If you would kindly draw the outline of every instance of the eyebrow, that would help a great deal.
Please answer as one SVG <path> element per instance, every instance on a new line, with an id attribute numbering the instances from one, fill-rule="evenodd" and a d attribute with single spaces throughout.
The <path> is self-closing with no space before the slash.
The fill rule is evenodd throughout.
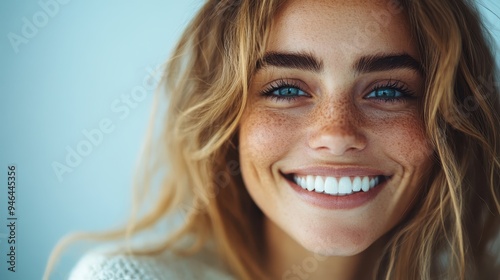
<path id="1" fill-rule="evenodd" d="M 423 74 L 424 72 L 422 65 L 415 59 L 406 53 L 392 53 L 390 54 L 381 54 L 364 56 L 360 58 L 355 62 L 353 67 L 357 74 L 372 72 L 393 70 L 394 69 L 402 69 L 407 68 Z M 312 54 L 304 52 L 268 52 L 262 58 L 257 61 L 256 71 L 257 71 L 268 66 L 272 66 L 284 68 L 288 68 L 311 71 L 314 72 L 321 72 L 323 69 L 323 61 L 317 58 Z"/>
<path id="2" fill-rule="evenodd" d="M 316 72 L 321 72 L 323 68 L 323 62 L 310 53 L 298 52 L 269 52 L 264 55 L 264 57 L 257 61 L 257 65 L 256 69 L 259 70 L 267 66 L 272 66 L 284 68 L 290 68 L 302 70 L 306 70 Z"/>
<path id="3" fill-rule="evenodd" d="M 382 71 L 386 71 L 396 69 L 402 69 L 406 68 L 411 69 L 423 74 L 424 72 L 422 65 L 415 59 L 409 55 L 405 53 L 399 54 L 385 54 L 365 56 L 361 57 L 354 65 L 354 69 L 358 74 L 363 73 Z"/>

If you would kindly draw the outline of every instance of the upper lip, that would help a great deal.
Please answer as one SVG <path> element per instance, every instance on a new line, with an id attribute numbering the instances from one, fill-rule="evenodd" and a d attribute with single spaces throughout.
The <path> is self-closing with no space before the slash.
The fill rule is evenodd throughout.
<path id="1" fill-rule="evenodd" d="M 381 170 L 372 168 L 355 166 L 308 166 L 310 167 L 291 168 L 293 169 L 281 170 L 284 175 L 297 175 L 301 176 L 312 175 L 318 176 L 337 177 L 344 177 L 367 176 L 380 176 L 378 175 L 387 176 L 392 175 Z"/>

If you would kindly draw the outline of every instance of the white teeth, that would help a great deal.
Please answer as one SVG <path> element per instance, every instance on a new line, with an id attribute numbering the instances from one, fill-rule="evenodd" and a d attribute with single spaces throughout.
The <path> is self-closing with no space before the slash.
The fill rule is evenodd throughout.
<path id="1" fill-rule="evenodd" d="M 306 178 L 306 187 L 308 191 L 313 191 L 315 188 L 315 180 L 314 176 L 310 175 L 309 174 Z"/>
<path id="2" fill-rule="evenodd" d="M 335 195 L 338 194 L 338 186 L 337 179 L 332 177 L 327 177 L 325 181 L 324 189 L 325 193 L 331 194 Z"/>
<path id="3" fill-rule="evenodd" d="M 324 190 L 324 182 L 322 177 L 318 176 L 316 176 L 315 185 L 315 191 L 318 192 L 323 192 Z"/>
<path id="4" fill-rule="evenodd" d="M 375 185 L 375 181 L 372 177 L 372 179 L 370 179 L 369 184 L 370 189 L 374 187 Z"/>
<path id="5" fill-rule="evenodd" d="M 370 188 L 369 183 L 369 178 L 367 177 L 363 177 L 362 182 L 362 190 L 365 192 L 369 191 Z"/>
<path id="6" fill-rule="evenodd" d="M 353 183 L 352 188 L 353 192 L 358 192 L 360 191 L 362 186 L 362 182 L 360 177 L 355 177 L 353 181 Z"/>
<path id="7" fill-rule="evenodd" d="M 341 177 L 339 181 L 339 194 L 348 194 L 352 193 L 352 183 L 350 178 L 348 177 Z"/>
<path id="8" fill-rule="evenodd" d="M 305 186 L 305 179 L 301 177 L 295 176 L 294 175 L 295 182 L 304 189 L 306 189 Z"/>
<path id="9" fill-rule="evenodd" d="M 315 192 L 341 196 L 350 194 L 362 191 L 367 192 L 376 186 L 380 183 L 379 177 L 366 176 L 346 177 L 334 178 L 336 177 L 327 177 L 308 175 L 306 176 L 294 176 L 295 183 L 304 189 Z"/>

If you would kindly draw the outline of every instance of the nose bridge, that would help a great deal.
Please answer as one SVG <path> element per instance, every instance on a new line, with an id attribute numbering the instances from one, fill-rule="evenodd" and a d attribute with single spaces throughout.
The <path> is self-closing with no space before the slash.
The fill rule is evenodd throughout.
<path id="1" fill-rule="evenodd" d="M 342 99 L 330 100 L 320 103 L 315 109 L 311 119 L 313 123 L 311 124 L 308 142 L 310 147 L 313 149 L 327 150 L 336 155 L 340 155 L 349 150 L 360 150 L 364 148 L 366 144 L 366 140 L 360 131 L 360 124 L 357 115 L 355 105 L 347 98 Z"/>
<path id="2" fill-rule="evenodd" d="M 318 121 L 317 127 L 320 128 L 334 131 L 340 134 L 347 134 L 352 133 L 355 125 L 356 127 L 355 110 L 354 105 L 345 98 L 344 99 L 330 100 L 326 102 L 322 102 L 318 107 L 315 113 L 314 119 Z"/>

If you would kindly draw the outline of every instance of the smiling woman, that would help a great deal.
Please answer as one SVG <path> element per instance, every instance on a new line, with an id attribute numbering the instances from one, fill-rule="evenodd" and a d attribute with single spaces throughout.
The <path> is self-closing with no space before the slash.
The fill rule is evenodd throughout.
<path id="1" fill-rule="evenodd" d="M 152 161 L 136 188 L 142 193 L 166 169 L 157 201 L 140 220 L 134 219 L 122 230 L 86 236 L 101 239 L 128 238 L 153 227 L 165 217 L 179 214 L 189 205 L 180 228 L 164 239 L 152 242 L 150 247 L 118 249 L 110 253 L 88 253 L 75 268 L 70 279 L 233 279 L 494 279 L 500 274 L 500 249 L 492 245 L 499 235 L 500 213 L 500 108 L 495 67 L 487 37 L 473 3 L 455 0 L 371 1 L 268 0 L 264 1 L 208 1 L 185 32 L 169 62 L 165 82 L 169 109 L 151 135 L 160 135 L 159 142 L 150 142 L 146 158 Z M 62 243 L 53 257 L 64 247 Z"/>
<path id="2" fill-rule="evenodd" d="M 327 1 L 310 3 L 302 1 L 291 1 L 282 6 L 275 18 L 263 58 L 251 80 L 247 107 L 240 121 L 239 136 L 239 153 L 244 183 L 252 198 L 267 217 L 264 221 L 266 238 L 276 242 L 268 242 L 269 258 L 287 263 L 283 266 L 274 264 L 268 267 L 275 277 L 292 264 L 307 256 L 308 251 L 330 256 L 313 274 L 320 279 L 359 279 L 364 275 L 354 275 L 360 265 L 369 269 L 370 253 L 380 249 L 379 243 L 387 242 L 381 237 L 402 220 L 424 186 L 423 179 L 431 170 L 432 148 L 426 137 L 420 104 L 423 98 L 424 77 L 417 47 L 412 38 L 407 21 L 403 16 L 397 17 L 364 47 L 340 50 L 337 43 L 348 40 L 351 31 L 362 29 L 373 10 L 380 8 L 377 3 L 352 2 L 341 5 Z"/>

